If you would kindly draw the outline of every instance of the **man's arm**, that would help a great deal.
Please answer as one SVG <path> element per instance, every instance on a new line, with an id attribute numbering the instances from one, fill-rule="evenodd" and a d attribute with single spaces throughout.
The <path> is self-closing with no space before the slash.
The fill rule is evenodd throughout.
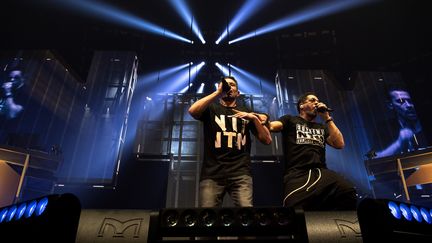
<path id="1" fill-rule="evenodd" d="M 324 112 L 318 112 L 318 113 L 323 121 L 324 120 L 329 132 L 329 135 L 326 140 L 327 144 L 328 144 L 334 148 L 338 149 L 342 149 L 345 145 L 343 136 L 341 132 L 336 125 L 333 119 L 330 115 L 328 111 Z M 327 110 L 327 108 L 327 107 L 324 103 L 320 102 L 316 107 L 318 111 L 321 108 L 326 108 L 326 109 L 323 110 Z"/>
<path id="2" fill-rule="evenodd" d="M 407 128 L 401 128 L 399 132 L 399 135 L 398 139 L 385 149 L 376 153 L 377 154 L 376 158 L 388 156 L 408 150 L 413 148 L 412 141 L 412 140 L 415 135 L 413 131 L 411 129 Z"/>
<path id="3" fill-rule="evenodd" d="M 240 111 L 234 109 L 232 110 L 236 112 L 234 116 L 240 118 L 246 119 L 254 123 L 254 125 L 256 129 L 256 135 L 254 132 L 254 134 L 258 139 L 258 140 L 264 144 L 270 144 L 272 141 L 271 135 L 269 129 L 264 125 L 266 124 L 262 124 L 262 120 L 260 118 L 256 113 L 250 112 L 251 113 Z"/>
<path id="4" fill-rule="evenodd" d="M 283 123 L 280 121 L 271 121 L 273 122 L 269 122 L 269 130 L 272 132 L 279 132 L 283 130 Z"/>
<path id="5" fill-rule="evenodd" d="M 345 147 L 344 139 L 342 134 L 336 125 L 333 119 L 329 116 L 328 117 L 326 120 L 326 123 L 328 127 L 329 135 L 327 138 L 326 142 L 331 146 L 337 149 L 341 149 Z"/>
<path id="6" fill-rule="evenodd" d="M 222 95 L 222 83 L 220 83 L 217 90 L 214 92 L 196 101 L 189 109 L 189 113 L 193 118 L 198 119 L 199 119 L 204 111 L 208 106 Z"/>

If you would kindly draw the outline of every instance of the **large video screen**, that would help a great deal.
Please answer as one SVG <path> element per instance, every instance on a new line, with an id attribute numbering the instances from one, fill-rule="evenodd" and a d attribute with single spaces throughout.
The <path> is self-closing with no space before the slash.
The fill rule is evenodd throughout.
<path id="1" fill-rule="evenodd" d="M 23 149 L 29 153 L 34 152 L 44 153 L 48 156 L 58 156 L 60 163 L 56 176 L 59 183 L 73 183 L 108 184 L 112 182 L 119 159 L 121 146 L 125 132 L 124 119 L 132 92 L 133 68 L 136 63 L 133 54 L 125 52 L 98 52 L 94 54 L 92 64 L 89 68 L 89 78 L 83 82 L 76 77 L 72 72 L 49 51 L 19 51 L 12 53 L 1 53 L 0 59 L 1 71 L 0 114 L 0 145 L 12 149 Z"/>
<path id="2" fill-rule="evenodd" d="M 327 149 L 327 164 L 330 168 L 339 172 L 356 185 L 359 192 L 367 194 L 371 187 L 365 164 L 367 159 L 389 157 L 424 149 L 429 145 L 427 139 L 422 131 L 422 125 L 416 111 L 413 99 L 400 73 L 396 72 L 353 72 L 350 76 L 345 76 L 346 80 L 335 79 L 335 75 L 330 75 L 326 70 L 292 70 L 286 69 L 278 71 L 276 79 L 277 99 L 280 107 L 279 116 L 286 114 L 297 115 L 296 104 L 298 99 L 303 93 L 312 91 L 316 93 L 321 101 L 335 110 L 330 114 L 345 137 L 345 148 L 341 150 Z"/>

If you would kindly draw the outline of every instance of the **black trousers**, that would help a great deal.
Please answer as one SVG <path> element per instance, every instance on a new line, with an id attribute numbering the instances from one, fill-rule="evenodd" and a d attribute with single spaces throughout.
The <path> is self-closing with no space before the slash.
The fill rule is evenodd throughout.
<path id="1" fill-rule="evenodd" d="M 291 207 L 303 207 L 304 210 L 356 210 L 357 202 L 357 196 L 353 185 L 344 178 L 335 172 L 328 169 L 320 168 L 311 168 L 313 169 L 292 172 L 285 175 L 284 180 L 285 187 L 284 206 Z"/>

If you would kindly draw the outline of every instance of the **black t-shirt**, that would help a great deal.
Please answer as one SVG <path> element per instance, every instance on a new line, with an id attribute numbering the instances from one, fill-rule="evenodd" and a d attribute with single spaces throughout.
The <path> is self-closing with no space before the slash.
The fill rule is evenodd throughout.
<path id="1" fill-rule="evenodd" d="M 231 108 L 223 106 L 218 103 L 211 103 L 204 111 L 199 119 L 203 122 L 204 127 L 204 160 L 201 172 L 201 176 L 200 180 L 209 179 L 218 179 L 242 175 L 251 175 L 250 168 L 251 129 L 256 129 L 253 122 L 240 118 L 232 117 L 235 113 L 233 109 L 250 112 L 246 107 L 239 107 Z"/>
<path id="2" fill-rule="evenodd" d="M 314 122 L 310 122 L 300 117 L 296 116 L 285 115 L 279 118 L 279 121 L 283 123 L 282 137 L 283 143 L 283 148 L 285 159 L 285 174 L 294 172 L 300 170 L 304 170 L 312 168 L 326 168 L 325 157 L 325 150 L 326 140 L 329 135 L 327 126 Z"/>

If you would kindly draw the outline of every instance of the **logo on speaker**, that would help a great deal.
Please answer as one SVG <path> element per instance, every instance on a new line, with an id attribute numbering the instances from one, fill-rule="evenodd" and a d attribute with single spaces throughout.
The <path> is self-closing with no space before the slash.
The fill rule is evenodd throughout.
<path id="1" fill-rule="evenodd" d="M 350 238 L 359 237 L 363 236 L 361 234 L 360 226 L 358 220 L 357 220 L 353 222 L 345 220 L 339 219 L 335 219 L 335 222 L 341 235 L 341 238 Z"/>
<path id="2" fill-rule="evenodd" d="M 125 233 L 128 228 L 132 228 L 133 226 L 133 238 L 139 238 L 139 235 L 143 218 L 131 219 L 126 221 L 122 221 L 112 218 L 105 218 L 102 223 L 98 233 L 98 237 L 104 237 L 105 232 L 109 227 L 113 229 L 113 233 L 112 237 L 120 237 L 124 238 L 127 237 Z"/>

